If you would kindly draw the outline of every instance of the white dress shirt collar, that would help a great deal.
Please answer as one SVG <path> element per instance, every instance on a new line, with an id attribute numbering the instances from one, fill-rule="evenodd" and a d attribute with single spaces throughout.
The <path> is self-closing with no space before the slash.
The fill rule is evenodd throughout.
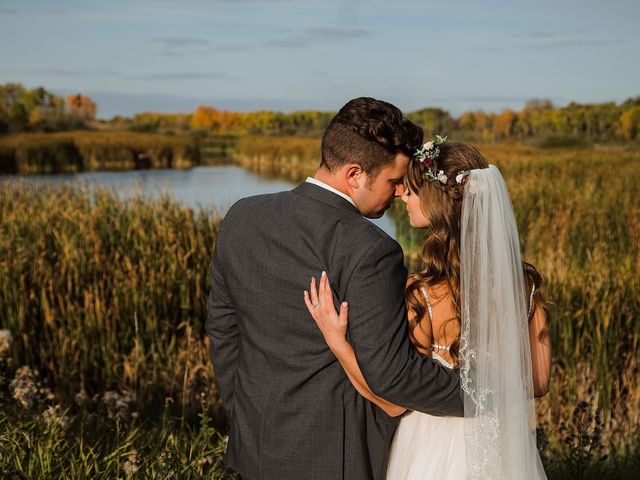
<path id="1" fill-rule="evenodd" d="M 350 202 L 353 206 L 357 208 L 353 200 L 347 195 L 341 192 L 327 184 L 318 180 L 313 177 L 307 177 L 306 182 L 313 184 L 332 192 L 340 196 Z"/>

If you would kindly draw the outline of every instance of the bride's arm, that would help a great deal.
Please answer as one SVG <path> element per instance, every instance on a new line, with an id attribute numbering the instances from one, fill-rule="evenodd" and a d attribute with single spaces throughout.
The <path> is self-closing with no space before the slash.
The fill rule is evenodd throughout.
<path id="1" fill-rule="evenodd" d="M 369 387 L 363 376 L 356 359 L 354 350 L 347 340 L 346 335 L 348 324 L 348 305 L 344 301 L 340 307 L 340 315 L 336 313 L 327 275 L 323 272 L 317 292 L 315 278 L 311 280 L 310 294 L 305 290 L 304 297 L 309 312 L 316 322 L 322 333 L 328 345 L 342 366 L 347 376 L 355 388 L 362 396 L 382 409 L 390 416 L 397 416 L 403 414 L 407 409 L 391 403 L 374 394 Z"/>
<path id="2" fill-rule="evenodd" d="M 529 330 L 532 366 L 534 393 L 535 397 L 542 397 L 547 393 L 550 379 L 551 365 L 551 339 L 546 327 L 547 320 L 546 313 L 543 308 L 535 308 L 534 312 L 529 324 Z"/>
<path id="3" fill-rule="evenodd" d="M 358 364 L 352 346 L 345 340 L 331 348 L 342 366 L 347 376 L 356 390 L 365 398 L 381 408 L 388 415 L 392 417 L 400 415 L 407 410 L 403 407 L 399 406 L 389 402 L 374 394 L 365 381 Z M 341 307 L 341 312 L 344 311 L 346 316 L 347 307 Z"/>

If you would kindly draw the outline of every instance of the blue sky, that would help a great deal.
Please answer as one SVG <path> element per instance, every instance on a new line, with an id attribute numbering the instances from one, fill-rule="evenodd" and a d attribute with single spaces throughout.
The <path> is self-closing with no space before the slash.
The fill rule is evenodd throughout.
<path id="1" fill-rule="evenodd" d="M 351 98 L 365 95 L 385 99 L 408 111 L 436 105 L 457 115 L 466 110 L 500 111 L 506 107 L 520 108 L 528 98 L 550 98 L 554 103 L 620 101 L 640 94 L 640 0 L 509 0 L 385 1 L 367 0 L 0 0 L 0 83 L 15 81 L 30 87 L 41 85 L 62 95 L 78 91 L 90 95 L 98 102 L 98 115 L 104 118 L 141 111 L 191 112 L 198 104 L 243 111 L 267 108 L 284 111 L 311 109 L 335 110 Z"/>

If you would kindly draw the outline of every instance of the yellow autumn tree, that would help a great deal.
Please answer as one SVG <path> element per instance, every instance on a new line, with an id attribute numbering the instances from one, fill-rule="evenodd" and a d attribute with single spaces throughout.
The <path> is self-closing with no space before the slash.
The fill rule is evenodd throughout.
<path id="1" fill-rule="evenodd" d="M 620 135 L 626 140 L 636 140 L 640 135 L 640 106 L 633 106 L 622 113 L 619 120 L 620 126 Z"/>
<path id="2" fill-rule="evenodd" d="M 243 114 L 237 112 L 233 112 L 225 110 L 221 111 L 213 107 L 203 106 L 198 106 L 193 114 L 191 118 L 191 124 L 192 128 L 197 128 L 210 130 L 217 133 L 236 133 L 240 130 L 241 122 Z"/>
<path id="3" fill-rule="evenodd" d="M 505 109 L 500 115 L 496 116 L 493 123 L 493 127 L 494 135 L 498 138 L 508 138 L 512 136 L 515 131 L 516 123 L 518 118 L 517 113 L 510 109 Z"/>
<path id="4" fill-rule="evenodd" d="M 65 100 L 65 109 L 72 115 L 83 121 L 87 121 L 95 119 L 97 107 L 95 102 L 88 96 L 79 94 L 69 95 Z"/>

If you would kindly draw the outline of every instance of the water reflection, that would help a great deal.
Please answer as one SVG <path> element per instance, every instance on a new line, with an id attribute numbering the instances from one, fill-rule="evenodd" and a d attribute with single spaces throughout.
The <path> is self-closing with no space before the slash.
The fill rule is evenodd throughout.
<path id="1" fill-rule="evenodd" d="M 248 196 L 289 190 L 306 178 L 309 173 L 302 169 L 288 169 L 278 172 L 274 169 L 263 168 L 255 172 L 234 165 L 198 167 L 187 170 L 161 169 L 157 170 L 119 171 L 112 172 L 96 171 L 66 174 L 23 176 L 0 176 L 0 183 L 13 182 L 21 182 L 38 185 L 66 185 L 111 188 L 124 198 L 138 194 L 156 197 L 164 193 L 169 193 L 177 200 L 193 208 L 202 207 L 224 215 L 237 200 Z M 395 239 L 397 226 L 396 218 L 401 216 L 391 213 L 392 208 L 383 217 L 372 221 Z"/>
<path id="2" fill-rule="evenodd" d="M 139 194 L 155 197 L 165 193 L 172 195 L 175 199 L 193 208 L 203 207 L 224 214 L 239 199 L 247 196 L 289 190 L 292 186 L 291 182 L 270 178 L 264 178 L 235 166 L 217 166 L 215 167 L 198 167 L 188 170 L 163 169 L 157 170 L 98 172 L 94 171 L 71 174 L 32 176 L 0 177 L 0 181 L 20 181 L 28 184 L 45 185 L 66 185 L 111 188 L 124 198 Z"/>

